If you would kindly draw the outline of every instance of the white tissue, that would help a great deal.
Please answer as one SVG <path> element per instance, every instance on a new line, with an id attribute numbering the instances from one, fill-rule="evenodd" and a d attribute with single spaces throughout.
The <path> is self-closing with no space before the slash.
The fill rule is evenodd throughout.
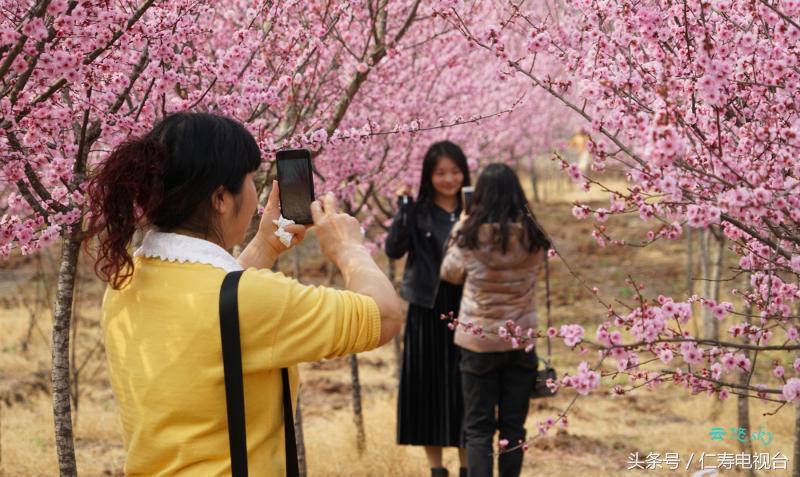
<path id="1" fill-rule="evenodd" d="M 277 220 L 273 220 L 273 222 L 278 228 L 274 233 L 280 240 L 282 244 L 288 248 L 291 244 L 294 234 L 286 231 L 285 228 L 288 225 L 295 224 L 294 220 L 286 219 L 281 215 Z"/>

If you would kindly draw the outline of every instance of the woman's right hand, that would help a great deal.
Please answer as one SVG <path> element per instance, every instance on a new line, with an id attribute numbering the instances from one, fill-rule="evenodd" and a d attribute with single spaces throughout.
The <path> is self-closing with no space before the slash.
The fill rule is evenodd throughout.
<path id="1" fill-rule="evenodd" d="M 397 194 L 396 192 L 397 197 L 408 196 L 412 195 L 411 194 L 411 188 L 407 185 L 404 184 L 397 189 Z"/>
<path id="2" fill-rule="evenodd" d="M 342 257 L 355 247 L 363 249 L 364 238 L 360 224 L 356 218 L 348 214 L 339 212 L 336 200 L 332 193 L 327 193 L 321 201 L 314 201 L 311 205 L 311 211 L 314 224 L 313 228 L 317 236 L 322 251 L 325 256 L 339 266 Z"/>
<path id="3" fill-rule="evenodd" d="M 402 185 L 397 191 L 396 198 L 397 196 L 397 207 L 402 208 L 407 205 L 411 202 L 411 191 L 410 187 L 406 185 Z"/>

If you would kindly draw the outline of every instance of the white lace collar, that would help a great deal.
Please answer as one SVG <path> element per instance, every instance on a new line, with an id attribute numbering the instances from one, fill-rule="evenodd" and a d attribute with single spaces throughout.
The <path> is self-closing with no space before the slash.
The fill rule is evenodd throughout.
<path id="1" fill-rule="evenodd" d="M 146 235 L 140 248 L 135 251 L 134 256 L 160 259 L 166 261 L 184 263 L 199 263 L 213 266 L 229 272 L 243 269 L 236 259 L 220 246 L 209 241 L 180 234 L 150 230 Z"/>

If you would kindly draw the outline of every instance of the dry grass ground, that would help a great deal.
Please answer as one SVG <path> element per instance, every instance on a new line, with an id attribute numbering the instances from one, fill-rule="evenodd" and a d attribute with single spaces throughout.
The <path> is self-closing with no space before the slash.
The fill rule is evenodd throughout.
<path id="1" fill-rule="evenodd" d="M 535 440 L 526 456 L 523 476 L 547 476 L 688 475 L 699 468 L 696 461 L 701 453 L 739 452 L 733 441 L 713 442 L 709 433 L 711 426 L 737 427 L 735 398 L 722 402 L 707 396 L 691 396 L 670 386 L 651 391 L 643 388 L 628 396 L 613 398 L 603 391 L 579 398 L 569 415 L 569 428 Z M 301 394 L 309 476 L 423 476 L 428 473 L 422 449 L 395 445 L 396 354 L 392 344 L 360 356 L 367 447 L 362 456 L 356 449 L 350 389 L 350 369 L 346 359 L 303 365 Z M 49 310 L 40 308 L 27 351 L 21 350 L 29 329 L 29 312 L 11 298 L 34 293 L 36 280 L 26 279 L 20 291 L 10 278 L 0 283 L 0 298 L 7 302 L 0 317 L 0 477 L 57 476 L 49 394 Z M 685 295 L 684 242 L 663 242 L 647 248 L 597 248 L 590 236 L 591 222 L 578 222 L 571 217 L 569 202 L 585 197 L 567 188 L 548 192 L 561 200 L 536 207 L 536 213 L 553 238 L 561 254 L 589 286 L 598 286 L 604 299 L 630 302 L 634 291 L 624 283 L 627 275 L 648 284 L 645 295 L 661 292 L 681 296 Z M 124 457 L 120 442 L 117 417 L 99 341 L 98 311 L 102 289 L 92 278 L 90 270 L 84 266 L 76 314 L 79 318 L 77 360 L 83 366 L 79 383 L 80 397 L 75 434 L 79 468 L 82 476 L 120 476 Z M 569 274 L 563 264 L 555 260 L 552 267 L 553 317 L 555 324 L 581 322 L 590 334 L 605 315 L 590 293 Z M 751 428 L 762 427 L 775 435 L 769 446 L 755 444 L 755 451 L 792 455 L 794 408 L 788 407 L 775 416 L 761 415 L 775 408 L 751 401 Z M 629 453 L 678 453 L 683 467 L 691 454 L 696 454 L 689 470 L 627 470 Z M 562 391 L 556 398 L 532 401 L 528 422 L 529 432 L 535 432 L 535 421 L 557 414 L 571 402 L 574 392 Z M 607 224 L 612 233 L 627 239 L 643 237 L 648 227 L 636 219 L 614 218 Z M 553 363 L 559 371 L 572 370 L 581 359 L 594 363 L 596 354 L 578 355 L 555 342 Z M 312 243 L 304 248 L 302 265 L 304 280 L 316 282 L 323 280 L 320 258 Z M 33 259 L 18 259 L 5 265 L 4 276 L 36 266 Z M 452 449 L 444 454 L 451 472 L 457 469 L 457 455 Z M 758 475 L 789 475 L 788 471 L 775 470 Z M 288 272 L 292 269 L 291 256 L 280 267 Z M 588 200 L 605 200 L 606 194 L 594 194 Z M 741 475 L 724 469 L 720 475 Z"/>

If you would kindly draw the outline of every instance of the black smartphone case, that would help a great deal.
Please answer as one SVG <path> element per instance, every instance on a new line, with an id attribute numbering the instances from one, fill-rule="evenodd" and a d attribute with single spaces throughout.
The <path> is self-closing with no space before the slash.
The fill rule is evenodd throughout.
<path id="1" fill-rule="evenodd" d="M 276 156 L 277 164 L 277 179 L 280 186 L 281 180 L 281 161 L 286 160 L 305 159 L 307 164 L 309 180 L 308 186 L 311 201 L 315 200 L 314 184 L 313 177 L 313 172 L 310 155 L 310 150 L 302 149 L 279 150 Z M 313 220 L 310 209 L 310 203 L 309 201 L 308 215 L 303 217 L 290 217 L 285 214 L 281 205 L 281 214 L 287 219 L 293 220 L 298 224 L 308 225 L 313 224 Z M 280 189 L 280 196 L 281 204 L 284 203 L 283 189 Z"/>

